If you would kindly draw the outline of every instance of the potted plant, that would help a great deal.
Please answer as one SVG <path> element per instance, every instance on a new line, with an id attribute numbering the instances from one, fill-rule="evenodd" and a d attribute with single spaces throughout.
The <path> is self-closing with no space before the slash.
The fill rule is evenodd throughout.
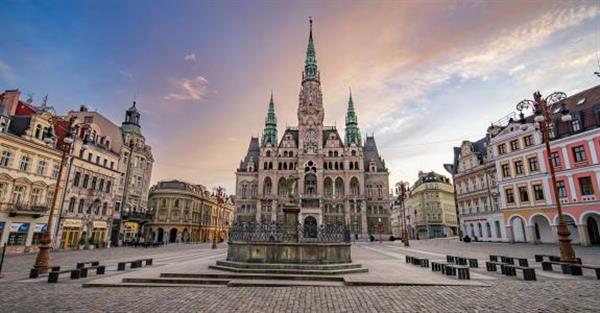
<path id="1" fill-rule="evenodd" d="M 81 237 L 79 240 L 78 245 L 79 245 L 79 249 L 81 250 L 85 249 L 85 245 L 86 243 L 85 238 Z"/>
<path id="2" fill-rule="evenodd" d="M 95 248 L 95 245 L 92 237 L 91 236 L 88 240 L 88 248 L 91 250 Z"/>

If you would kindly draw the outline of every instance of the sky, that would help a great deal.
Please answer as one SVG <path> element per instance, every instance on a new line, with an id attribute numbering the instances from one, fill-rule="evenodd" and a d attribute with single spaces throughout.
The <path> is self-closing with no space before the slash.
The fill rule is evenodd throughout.
<path id="1" fill-rule="evenodd" d="M 313 32 L 324 98 L 325 124 L 337 126 L 342 134 L 349 87 L 352 93 L 362 135 L 373 135 L 390 171 L 390 186 L 401 180 L 415 181 L 419 170 L 446 173 L 442 165 L 453 160 L 452 147 L 460 145 L 463 140 L 476 140 L 483 137 L 488 126 L 514 110 L 516 104 L 537 90 L 545 94 L 560 90 L 570 95 L 600 83 L 593 72 L 599 70 L 600 30 L 600 1 L 326 1 L 151 1 L 4 1 L 0 12 L 0 89 L 20 89 L 24 95 L 32 94 L 36 104 L 48 93 L 48 101 L 60 114 L 84 104 L 120 124 L 134 97 L 142 115 L 142 131 L 152 148 L 155 160 L 152 180 L 179 179 L 212 187 L 222 185 L 230 192 L 234 191 L 236 169 L 247 150 L 250 138 L 262 134 L 270 94 L 273 89 L 280 138 L 286 126 L 297 125 L 296 110 L 308 35 L 308 16 L 313 18 Z"/>

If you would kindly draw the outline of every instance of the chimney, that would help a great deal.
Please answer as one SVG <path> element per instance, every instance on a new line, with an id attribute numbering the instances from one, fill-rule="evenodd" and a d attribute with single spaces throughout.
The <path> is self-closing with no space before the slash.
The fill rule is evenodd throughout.
<path id="1" fill-rule="evenodd" d="M 18 105 L 21 93 L 18 89 L 13 89 L 15 90 L 6 90 L 3 95 L 3 102 L 6 106 L 7 104 L 9 116 L 14 116 Z"/>

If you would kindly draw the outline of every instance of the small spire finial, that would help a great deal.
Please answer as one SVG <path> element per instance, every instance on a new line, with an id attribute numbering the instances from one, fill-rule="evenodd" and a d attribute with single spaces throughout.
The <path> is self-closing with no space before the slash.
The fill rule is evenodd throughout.
<path id="1" fill-rule="evenodd" d="M 136 105 L 136 96 L 134 93 L 133 102 L 133 107 L 137 106 Z"/>
<path id="2" fill-rule="evenodd" d="M 310 32 L 310 36 L 312 39 L 312 25 L 313 23 L 312 18 L 313 17 L 309 16 Z"/>

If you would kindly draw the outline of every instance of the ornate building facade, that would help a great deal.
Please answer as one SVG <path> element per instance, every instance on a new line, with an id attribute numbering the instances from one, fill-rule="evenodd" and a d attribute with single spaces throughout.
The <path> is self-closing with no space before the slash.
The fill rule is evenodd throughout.
<path id="1" fill-rule="evenodd" d="M 252 137 L 247 153 L 236 172 L 236 197 L 237 219 L 243 221 L 281 221 L 283 217 L 282 205 L 286 196 L 285 179 L 291 175 L 299 177 L 295 193 L 299 195 L 300 215 L 300 222 L 312 224 L 344 223 L 350 227 L 353 234 L 362 235 L 375 234 L 379 218 L 384 224 L 384 234 L 390 234 L 388 171 L 379 153 L 374 137 L 367 136 L 364 143 L 361 136 L 351 93 L 348 102 L 345 127 L 345 137 L 341 136 L 336 127 L 324 125 L 324 109 L 320 78 L 312 33 L 312 20 L 297 109 L 298 127 L 287 127 L 280 140 L 278 136 L 274 102 L 271 96 L 262 139 Z"/>
<path id="2" fill-rule="evenodd" d="M 149 204 L 154 214 L 153 220 L 146 228 L 147 232 L 146 239 L 157 242 L 204 242 L 211 241 L 214 235 L 223 240 L 227 239 L 229 226 L 233 221 L 235 208 L 230 198 L 226 197 L 223 202 L 219 203 L 217 197 L 204 186 L 175 180 L 159 182 L 150 189 Z"/>

